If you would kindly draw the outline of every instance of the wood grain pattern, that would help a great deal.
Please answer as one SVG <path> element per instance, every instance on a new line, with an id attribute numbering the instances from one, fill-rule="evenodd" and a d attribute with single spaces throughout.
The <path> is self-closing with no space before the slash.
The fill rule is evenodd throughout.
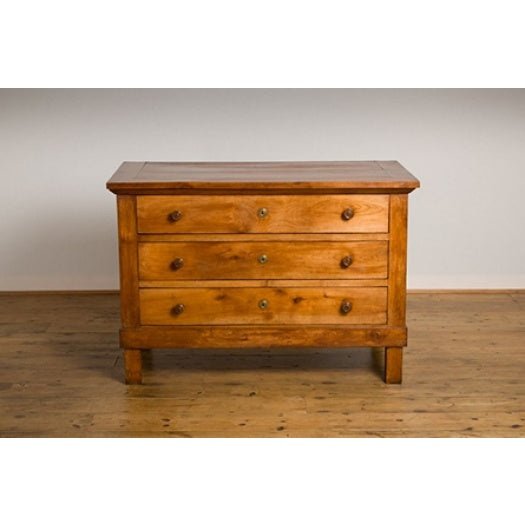
<path id="1" fill-rule="evenodd" d="M 228 351 L 232 349 L 277 349 L 290 348 L 299 352 L 307 348 L 318 348 L 323 351 L 332 348 L 348 348 L 354 346 L 364 346 L 407 345 L 406 329 L 397 327 L 352 325 L 351 327 L 339 325 L 311 325 L 306 329 L 300 325 L 275 326 L 267 325 L 186 326 L 162 326 L 162 331 L 153 326 L 144 326 L 134 329 L 122 329 L 121 340 L 127 345 L 138 347 L 148 344 L 156 348 L 168 349 L 179 348 L 209 349 L 213 348 Z"/>
<path id="2" fill-rule="evenodd" d="M 315 346 L 330 344 L 337 332 L 334 328 L 353 326 L 355 330 L 345 333 L 347 344 L 355 345 L 381 341 L 386 347 L 386 381 L 401 381 L 400 353 L 406 342 L 405 310 L 407 194 L 419 185 L 418 181 L 396 161 L 367 162 L 183 163 L 124 163 L 106 186 L 119 196 L 119 223 L 122 312 L 121 346 L 125 349 L 126 380 L 139 383 L 141 371 L 140 348 L 176 344 L 188 336 L 188 327 L 197 326 L 209 335 L 212 327 L 218 341 L 208 342 L 197 337 L 201 347 L 211 344 L 217 346 L 230 340 L 235 326 L 260 326 L 268 331 L 253 330 L 248 338 L 239 332 L 243 344 L 280 344 L 296 328 L 294 335 L 298 341 Z M 319 327 L 330 325 L 334 331 L 322 330 L 323 340 L 319 340 Z M 329 281 L 351 282 L 330 286 Z"/>
<path id="3" fill-rule="evenodd" d="M 136 199 L 134 196 L 119 195 L 117 199 L 119 241 L 120 290 L 121 304 L 121 318 L 123 327 L 128 327 L 137 326 L 140 321 L 138 294 L 138 263 L 137 240 Z"/>
<path id="4" fill-rule="evenodd" d="M 200 281 L 194 280 L 166 281 L 139 281 L 140 288 L 158 288 L 185 287 L 189 288 L 214 287 L 304 287 L 322 288 L 325 287 L 387 287 L 388 281 L 384 279 L 342 279 L 338 280 L 330 279 L 310 279 L 306 280 L 298 279 L 259 279 L 237 280 L 222 280 L 206 280 Z"/>
<path id="5" fill-rule="evenodd" d="M 139 243 L 139 279 L 144 280 L 171 280 L 246 279 L 383 279 L 387 278 L 388 256 L 388 243 L 384 241 L 328 242 L 227 242 Z M 341 263 L 345 257 L 351 257 L 352 261 L 349 267 L 343 267 Z M 171 268 L 174 260 L 179 261 L 182 266 L 176 269 Z"/>
<path id="6" fill-rule="evenodd" d="M 118 294 L 3 294 L 0 303 L 0 339 L 2 346 L 2 365 L 0 369 L 0 437 L 517 437 L 525 438 L 525 292 L 513 291 L 505 293 L 467 293 L 408 294 L 407 318 L 411 337 L 404 351 L 404 383 L 399 386 L 383 384 L 383 351 L 369 348 L 278 348 L 253 350 L 240 347 L 239 333 L 232 333 L 230 350 L 185 349 L 155 350 L 143 356 L 143 386 L 125 385 L 117 334 L 120 323 Z M 196 327 L 187 327 L 187 341 L 216 340 Z M 333 341 L 342 345 L 348 330 L 341 328 Z"/>
<path id="7" fill-rule="evenodd" d="M 237 242 L 258 241 L 272 242 L 279 241 L 293 242 L 300 241 L 306 242 L 325 241 L 341 242 L 364 241 L 370 241 L 374 240 L 383 241 L 388 241 L 389 237 L 389 233 L 344 233 L 340 234 L 328 233 L 315 234 L 309 233 L 285 233 L 229 234 L 211 233 L 213 234 L 199 234 L 195 233 L 187 234 L 138 234 L 138 242 L 208 242 L 212 241 L 221 242 L 228 242 L 233 241 Z"/>
<path id="8" fill-rule="evenodd" d="M 108 185 L 113 184 L 125 183 L 132 180 L 135 180 L 144 167 L 146 163 L 144 162 L 126 161 L 128 162 L 123 162 L 108 182 Z"/>
<path id="9" fill-rule="evenodd" d="M 400 384 L 402 381 L 402 366 L 403 348 L 398 346 L 387 346 L 385 349 L 385 383 L 390 384 Z"/>
<path id="10" fill-rule="evenodd" d="M 194 288 L 140 289 L 141 325 L 261 325 L 319 324 L 354 325 L 386 323 L 386 288 L 311 288 L 268 287 L 264 288 Z M 352 310 L 345 315 L 339 310 L 344 299 L 352 303 Z M 173 314 L 172 309 L 179 304 L 185 308 L 181 314 Z M 261 301 L 268 301 L 265 309 L 261 308 Z M 302 328 L 306 332 L 310 329 L 306 326 Z"/>
<path id="11" fill-rule="evenodd" d="M 140 194 L 153 193 L 181 193 L 194 191 L 215 192 L 236 190 L 245 193 L 252 191 L 284 193 L 289 190 L 295 193 L 328 191 L 333 193 L 349 191 L 353 193 L 382 191 L 386 189 L 390 192 L 409 192 L 419 186 L 419 181 L 396 161 L 345 161 L 341 162 L 146 162 L 139 171 L 128 175 L 129 163 L 124 163 L 106 185 L 114 193 L 136 193 Z"/>
<path id="12" fill-rule="evenodd" d="M 389 274 L 388 297 L 388 323 L 391 325 L 405 325 L 406 321 L 406 263 L 407 241 L 407 227 L 408 199 L 406 195 L 390 195 L 390 231 L 389 254 Z"/>
<path id="13" fill-rule="evenodd" d="M 140 322 L 140 304 L 139 300 L 137 230 L 136 196 L 118 195 L 117 201 L 119 242 L 120 307 L 122 328 L 137 327 Z M 142 365 L 140 349 L 124 348 L 123 353 L 125 369 L 125 382 L 129 384 L 140 384 L 142 380 Z"/>
<path id="14" fill-rule="evenodd" d="M 142 361 L 141 350 L 133 348 L 124 348 L 123 352 L 124 358 L 124 366 L 125 380 L 126 384 L 142 384 Z"/>
<path id="15" fill-rule="evenodd" d="M 388 195 L 340 195 L 314 196 L 280 195 L 264 196 L 242 195 L 205 195 L 201 196 L 137 196 L 138 227 L 139 233 L 343 233 L 388 232 Z M 168 217 L 175 209 L 182 213 L 181 219 L 172 223 Z M 354 209 L 354 216 L 349 220 L 343 220 L 342 213 L 347 208 Z M 257 214 L 262 209 L 269 211 L 266 217 L 262 218 Z"/>

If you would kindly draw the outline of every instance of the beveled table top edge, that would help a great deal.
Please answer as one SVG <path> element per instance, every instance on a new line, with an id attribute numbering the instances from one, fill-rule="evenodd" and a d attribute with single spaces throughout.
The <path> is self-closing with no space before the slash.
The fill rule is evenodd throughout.
<path id="1" fill-rule="evenodd" d="M 335 193 L 372 193 L 385 192 L 408 193 L 419 187 L 420 182 L 397 161 L 339 161 L 291 162 L 123 162 L 107 183 L 107 188 L 116 194 L 161 193 L 204 193 L 208 191 L 229 192 L 270 193 L 274 192 Z"/>

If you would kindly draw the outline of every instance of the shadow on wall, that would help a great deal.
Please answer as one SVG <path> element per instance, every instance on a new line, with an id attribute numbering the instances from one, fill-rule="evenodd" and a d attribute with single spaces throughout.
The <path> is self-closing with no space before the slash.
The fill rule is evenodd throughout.
<path id="1" fill-rule="evenodd" d="M 118 289 L 118 251 L 116 210 L 113 205 L 110 214 L 100 213 L 96 214 L 89 210 L 77 210 L 58 209 L 41 214 L 37 220 L 28 220 L 26 225 L 18 228 L 16 237 L 9 241 L 10 248 L 3 256 L 2 266 L 6 268 L 5 274 L 11 277 L 0 280 L 0 290 L 74 290 L 97 289 Z"/>

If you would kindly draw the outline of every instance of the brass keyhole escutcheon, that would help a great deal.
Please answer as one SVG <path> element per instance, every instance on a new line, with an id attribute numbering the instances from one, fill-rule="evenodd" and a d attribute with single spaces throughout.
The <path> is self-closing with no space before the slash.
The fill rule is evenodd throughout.
<path id="1" fill-rule="evenodd" d="M 261 310 L 265 310 L 269 305 L 269 303 L 267 299 L 261 299 L 258 304 L 258 305 Z"/>
<path id="2" fill-rule="evenodd" d="M 268 209 L 264 207 L 258 209 L 257 214 L 259 218 L 263 219 L 267 217 L 269 212 L 268 213 Z"/>
<path id="3" fill-rule="evenodd" d="M 354 209 L 350 207 L 348 208 L 346 208 L 342 213 L 342 219 L 346 221 L 349 221 L 354 215 Z"/>
<path id="4" fill-rule="evenodd" d="M 262 254 L 258 256 L 258 261 L 260 264 L 264 264 L 268 262 L 268 256 L 266 254 Z"/>
<path id="5" fill-rule="evenodd" d="M 346 256 L 342 258 L 340 262 L 340 266 L 344 269 L 345 269 L 349 268 L 352 264 L 353 263 L 353 259 L 352 256 Z"/>
<path id="6" fill-rule="evenodd" d="M 347 299 L 342 300 L 340 310 L 340 311 L 343 315 L 347 315 L 352 309 L 352 303 Z"/>
<path id="7" fill-rule="evenodd" d="M 178 210 L 176 210 L 174 211 L 168 215 L 168 221 L 171 222 L 178 222 L 182 217 L 182 212 Z"/>

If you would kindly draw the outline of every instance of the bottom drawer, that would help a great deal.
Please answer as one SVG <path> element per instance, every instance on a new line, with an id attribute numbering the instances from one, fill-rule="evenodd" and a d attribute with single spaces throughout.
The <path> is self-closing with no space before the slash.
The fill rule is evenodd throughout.
<path id="1" fill-rule="evenodd" d="M 140 290 L 140 312 L 142 325 L 232 325 L 255 324 L 265 325 L 314 324 L 358 325 L 375 324 L 386 324 L 387 287 L 350 288 L 340 287 L 327 288 L 301 287 L 228 287 L 226 288 L 190 288 L 144 289 Z"/>

